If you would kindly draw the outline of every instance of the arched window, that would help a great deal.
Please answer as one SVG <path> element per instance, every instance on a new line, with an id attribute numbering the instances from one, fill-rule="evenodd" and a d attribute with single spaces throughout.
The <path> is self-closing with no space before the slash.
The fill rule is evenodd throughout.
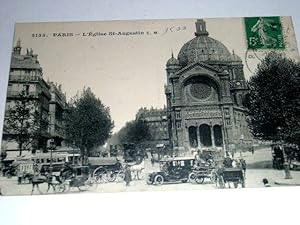
<path id="1" fill-rule="evenodd" d="M 210 127 L 210 126 L 206 124 L 202 124 L 199 128 L 200 136 L 200 142 L 201 142 L 203 146 L 208 147 L 212 146 L 211 132 Z"/>
<path id="2" fill-rule="evenodd" d="M 194 147 L 198 147 L 197 134 L 197 128 L 193 126 L 191 126 L 188 128 L 189 138 L 190 146 L 196 148 Z"/>
<path id="3" fill-rule="evenodd" d="M 221 126 L 219 125 L 215 125 L 213 128 L 215 142 L 215 146 L 220 147 L 222 146 L 223 142 L 222 133 Z"/>

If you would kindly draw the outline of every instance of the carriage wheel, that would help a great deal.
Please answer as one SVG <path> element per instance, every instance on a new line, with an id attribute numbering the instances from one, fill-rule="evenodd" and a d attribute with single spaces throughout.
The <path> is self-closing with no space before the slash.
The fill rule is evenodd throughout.
<path id="1" fill-rule="evenodd" d="M 106 182 L 107 180 L 107 173 L 106 175 L 107 171 L 102 167 L 99 167 L 95 169 L 92 176 L 94 177 L 97 183 L 99 183 Z"/>
<path id="2" fill-rule="evenodd" d="M 204 177 L 198 176 L 196 176 L 195 179 L 196 183 L 201 184 L 204 182 Z"/>
<path id="3" fill-rule="evenodd" d="M 117 177 L 115 172 L 113 171 L 109 171 L 106 173 L 106 177 L 109 182 L 113 182 L 116 180 L 116 176 Z"/>
<path id="4" fill-rule="evenodd" d="M 188 175 L 188 179 L 190 183 L 195 183 L 195 178 L 196 176 L 194 172 L 192 172 Z"/>
<path id="5" fill-rule="evenodd" d="M 154 178 L 154 184 L 157 185 L 162 185 L 164 181 L 164 179 L 162 175 L 156 175 Z"/>
<path id="6" fill-rule="evenodd" d="M 5 177 L 7 178 L 11 178 L 12 176 L 10 172 L 8 171 L 6 172 L 5 173 Z"/>
<path id="7" fill-rule="evenodd" d="M 56 191 L 61 193 L 69 190 L 70 189 L 68 184 L 66 183 L 62 183 L 60 184 L 56 187 Z"/>
<path id="8" fill-rule="evenodd" d="M 119 180 L 123 181 L 125 177 L 125 172 L 122 170 L 120 170 L 117 174 L 116 176 L 118 180 Z"/>

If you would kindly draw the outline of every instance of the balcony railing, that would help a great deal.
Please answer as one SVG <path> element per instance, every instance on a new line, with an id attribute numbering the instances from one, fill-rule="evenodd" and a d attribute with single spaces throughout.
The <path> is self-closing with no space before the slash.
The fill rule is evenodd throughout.
<path id="1" fill-rule="evenodd" d="M 12 73 L 9 77 L 9 81 L 38 81 L 42 78 L 40 76 L 36 75 L 28 75 L 30 74 L 26 75 L 27 74 L 21 75 L 12 75 Z"/>
<path id="2" fill-rule="evenodd" d="M 21 92 L 19 91 L 8 91 L 7 93 L 7 97 L 16 98 L 20 98 L 21 96 Z M 40 95 L 36 92 L 28 92 L 27 95 L 28 98 L 38 98 L 39 96 Z"/>

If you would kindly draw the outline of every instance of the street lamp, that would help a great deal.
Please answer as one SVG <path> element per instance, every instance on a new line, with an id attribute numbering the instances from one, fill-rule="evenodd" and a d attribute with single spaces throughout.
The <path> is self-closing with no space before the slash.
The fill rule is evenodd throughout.
<path id="1" fill-rule="evenodd" d="M 55 151 L 56 145 L 54 139 L 52 139 L 54 138 L 50 139 L 50 148 L 49 146 L 50 152 L 50 164 L 49 171 L 51 176 L 52 174 L 53 169 L 52 160 L 53 162 L 52 158 L 53 160 L 52 153 L 54 149 Z"/>
<path id="2" fill-rule="evenodd" d="M 277 126 L 277 131 L 278 133 L 280 146 L 282 149 L 283 157 L 284 161 L 283 166 L 284 164 L 285 178 L 286 179 L 292 179 L 292 177 L 290 173 L 290 165 L 287 159 L 287 157 L 283 144 L 282 129 L 283 128 L 279 126 L 278 128 Z"/>

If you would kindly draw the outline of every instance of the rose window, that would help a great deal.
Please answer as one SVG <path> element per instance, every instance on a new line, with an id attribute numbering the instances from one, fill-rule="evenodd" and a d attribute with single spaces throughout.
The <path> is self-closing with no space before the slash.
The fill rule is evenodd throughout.
<path id="1" fill-rule="evenodd" d="M 205 83 L 192 83 L 190 87 L 190 92 L 193 97 L 201 100 L 209 98 L 212 93 L 212 89 L 211 86 Z"/>

